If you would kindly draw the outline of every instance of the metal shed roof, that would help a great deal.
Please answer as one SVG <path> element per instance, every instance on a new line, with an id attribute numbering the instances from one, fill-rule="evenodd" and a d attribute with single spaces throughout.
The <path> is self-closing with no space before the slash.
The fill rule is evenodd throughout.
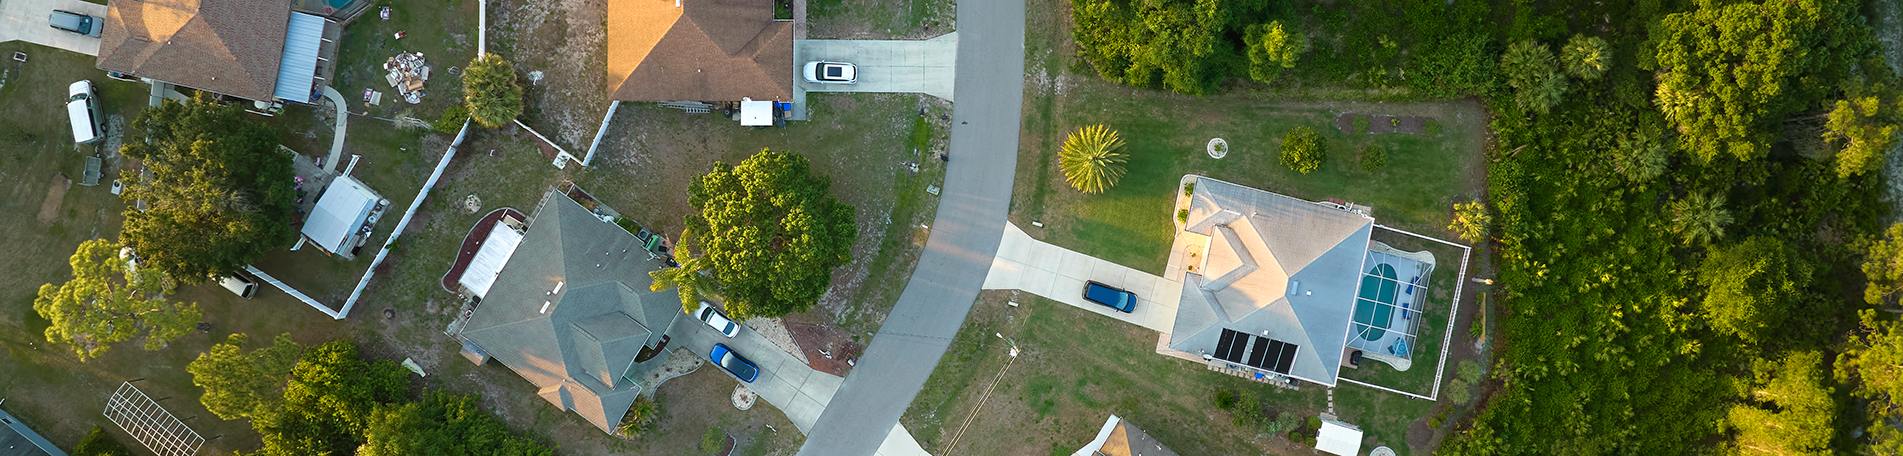
<path id="1" fill-rule="evenodd" d="M 479 298 L 485 296 L 494 283 L 501 270 L 507 263 L 524 238 L 524 234 L 502 223 L 496 223 L 463 274 L 458 280 L 459 284 Z"/>
<path id="2" fill-rule="evenodd" d="M 274 98 L 302 103 L 310 103 L 313 99 L 313 84 L 316 76 L 319 54 L 322 44 L 325 20 L 321 17 L 299 12 L 291 12 L 283 50 L 278 70 L 274 91 Z"/>
<path id="3" fill-rule="evenodd" d="M 310 239 L 326 251 L 336 253 L 346 246 L 366 220 L 381 198 L 361 182 L 347 175 L 338 177 L 331 182 L 301 229 L 301 234 Z"/>

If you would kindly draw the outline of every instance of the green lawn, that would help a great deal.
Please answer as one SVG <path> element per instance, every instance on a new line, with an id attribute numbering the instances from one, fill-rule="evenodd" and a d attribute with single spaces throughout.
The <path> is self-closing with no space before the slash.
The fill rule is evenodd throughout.
<path id="1" fill-rule="evenodd" d="M 964 454 L 1068 454 L 1091 440 L 1108 415 L 1115 414 L 1131 421 L 1180 454 L 1254 454 L 1291 451 L 1287 440 L 1238 426 L 1231 416 L 1213 406 L 1213 394 L 1220 388 L 1249 389 L 1268 398 L 1283 413 L 1313 417 L 1326 407 L 1324 389 L 1312 387 L 1291 391 L 1208 371 L 1201 364 L 1154 354 L 1157 333 L 1076 308 L 1028 295 L 1020 295 L 1018 307 L 1005 306 L 1006 293 L 992 292 L 982 296 L 943 359 L 903 417 L 902 422 L 929 452 Z M 1005 354 L 1013 343 L 1022 350 L 972 419 L 981 396 L 1010 358 Z M 945 447 L 969 419 L 970 424 L 951 450 Z"/>
<path id="2" fill-rule="evenodd" d="M 895 38 L 916 39 L 930 37 L 953 31 L 955 24 L 955 3 L 950 0 L 809 0 L 808 7 L 809 36 L 813 38 L 851 38 L 855 39 L 878 38 L 888 39 Z"/>

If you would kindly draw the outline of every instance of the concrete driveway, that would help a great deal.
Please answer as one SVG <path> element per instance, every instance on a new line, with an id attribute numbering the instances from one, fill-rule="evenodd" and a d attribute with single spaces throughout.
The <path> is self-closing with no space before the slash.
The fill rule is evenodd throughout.
<path id="1" fill-rule="evenodd" d="M 953 32 L 926 40 L 795 40 L 794 48 L 795 78 L 799 88 L 807 92 L 849 92 L 922 93 L 949 100 L 953 99 L 957 42 L 957 33 Z M 853 63 L 857 69 L 857 82 L 853 84 L 819 84 L 806 81 L 803 74 L 805 63 L 819 60 Z"/>
<path id="2" fill-rule="evenodd" d="M 1000 246 L 984 285 L 984 289 L 1012 289 L 1021 290 L 1108 317 L 1165 333 L 1171 333 L 1183 284 L 1148 273 L 1036 240 L 1013 224 L 1007 224 Z M 1088 279 L 1134 292 L 1140 301 L 1132 313 L 1124 313 L 1082 299 L 1081 291 Z"/>
<path id="3" fill-rule="evenodd" d="M 103 19 L 107 12 L 107 6 L 78 0 L 0 0 L 0 42 L 23 41 L 90 55 L 98 55 L 101 39 L 50 28 L 48 21 L 49 14 L 56 9 L 91 15 Z"/>

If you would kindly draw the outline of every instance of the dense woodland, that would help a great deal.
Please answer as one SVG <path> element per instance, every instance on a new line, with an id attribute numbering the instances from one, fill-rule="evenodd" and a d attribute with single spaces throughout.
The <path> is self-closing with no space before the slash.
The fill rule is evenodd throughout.
<path id="1" fill-rule="evenodd" d="M 1702 1 L 1423 1 L 1277 2 L 1265 0 L 1072 0 L 1074 36 L 1081 59 L 1107 80 L 1192 94 L 1280 92 L 1291 96 L 1351 93 L 1378 99 L 1476 98 L 1490 107 L 1494 140 L 1489 153 L 1487 241 L 1493 248 L 1505 318 L 1494 345 L 1499 361 L 1485 409 L 1440 451 L 1455 454 L 1681 454 L 1710 452 L 1818 454 L 1903 453 L 1903 336 L 1897 300 L 1903 284 L 1903 227 L 1884 228 L 1897 217 L 1885 200 L 1883 172 L 1903 108 L 1894 68 L 1880 58 L 1870 3 L 1838 0 Z"/>

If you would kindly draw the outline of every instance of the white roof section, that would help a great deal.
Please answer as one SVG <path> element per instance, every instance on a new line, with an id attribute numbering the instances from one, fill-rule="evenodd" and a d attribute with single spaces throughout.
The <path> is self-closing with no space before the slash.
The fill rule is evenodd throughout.
<path id="1" fill-rule="evenodd" d="M 345 174 L 331 181 L 302 228 L 301 233 L 327 252 L 337 253 L 355 239 L 358 229 L 364 224 L 381 197 L 361 182 Z"/>
<path id="2" fill-rule="evenodd" d="M 501 270 L 511 257 L 524 238 L 524 234 L 502 223 L 497 223 L 492 226 L 488 236 L 458 281 L 461 286 L 480 298 L 484 297 L 494 283 Z"/>
<path id="3" fill-rule="evenodd" d="M 741 102 L 741 126 L 773 126 L 773 113 L 774 103 L 770 101 L 759 101 L 743 98 Z"/>
<path id="4" fill-rule="evenodd" d="M 283 51 L 274 88 L 274 98 L 302 103 L 311 103 L 313 99 L 313 84 L 316 76 L 320 49 L 322 45 L 325 19 L 317 16 L 294 11 L 290 15 Z"/>
<path id="5" fill-rule="evenodd" d="M 1324 418 L 1317 438 L 1316 449 L 1326 453 L 1342 456 L 1357 456 L 1362 442 L 1363 432 L 1357 428 L 1331 419 Z"/>
<path id="6" fill-rule="evenodd" d="M 1207 178 L 1198 178 L 1190 201 L 1188 223 L 1182 232 L 1209 238 L 1202 265 L 1186 273 L 1170 347 L 1188 353 L 1214 354 L 1223 328 L 1298 345 L 1287 375 L 1329 386 L 1335 385 L 1374 220 L 1367 216 L 1308 201 Z"/>

